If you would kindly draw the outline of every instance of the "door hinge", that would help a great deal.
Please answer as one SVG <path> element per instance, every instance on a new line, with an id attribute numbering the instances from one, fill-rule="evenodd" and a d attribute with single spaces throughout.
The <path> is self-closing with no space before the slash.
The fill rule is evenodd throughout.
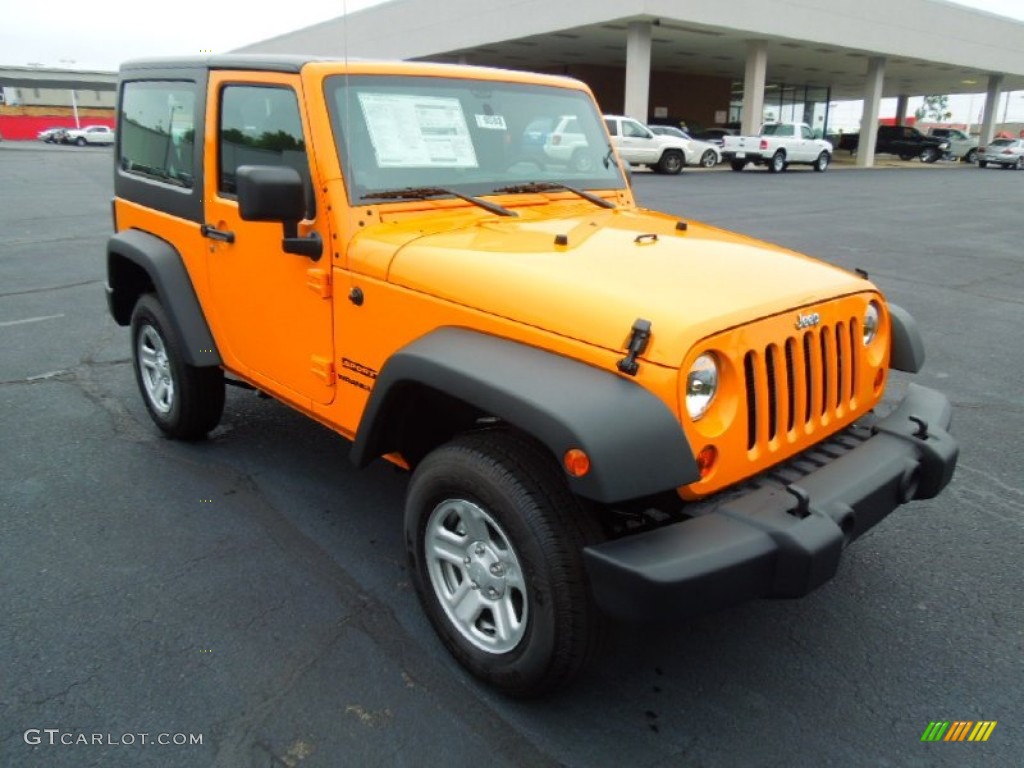
<path id="1" fill-rule="evenodd" d="M 326 299 L 331 297 L 332 291 L 329 271 L 317 268 L 312 268 L 307 270 L 307 285 L 311 290 L 322 298 Z"/>
<path id="2" fill-rule="evenodd" d="M 327 386 L 333 387 L 336 379 L 336 368 L 331 358 L 314 355 L 311 358 L 311 369 L 314 375 L 323 380 Z"/>

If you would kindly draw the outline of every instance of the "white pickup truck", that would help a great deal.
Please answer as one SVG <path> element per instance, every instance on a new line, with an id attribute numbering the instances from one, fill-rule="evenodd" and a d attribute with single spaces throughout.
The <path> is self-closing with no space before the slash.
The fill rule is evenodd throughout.
<path id="1" fill-rule="evenodd" d="M 834 148 L 830 142 L 814 138 L 810 127 L 803 123 L 770 123 L 763 126 L 758 136 L 725 136 L 722 151 L 723 160 L 729 163 L 734 171 L 742 171 L 747 164 L 766 165 L 772 173 L 785 171 L 790 164 L 810 164 L 815 171 L 822 172 L 828 168 Z"/>

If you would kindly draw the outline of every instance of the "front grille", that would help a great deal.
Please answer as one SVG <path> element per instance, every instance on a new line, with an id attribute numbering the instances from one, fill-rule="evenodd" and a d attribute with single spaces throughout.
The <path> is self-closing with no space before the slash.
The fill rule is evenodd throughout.
<path id="1" fill-rule="evenodd" d="M 844 416 L 854 407 L 858 394 L 858 354 L 861 348 L 857 318 L 825 324 L 789 337 L 783 341 L 747 351 L 743 357 L 748 451 L 776 451 L 781 443 L 795 441 L 798 436 L 813 435 Z"/>

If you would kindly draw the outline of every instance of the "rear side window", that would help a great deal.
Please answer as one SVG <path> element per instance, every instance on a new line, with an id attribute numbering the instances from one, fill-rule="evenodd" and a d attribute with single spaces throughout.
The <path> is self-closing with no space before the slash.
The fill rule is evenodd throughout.
<path id="1" fill-rule="evenodd" d="M 196 109 L 195 86 L 188 82 L 153 81 L 149 82 L 127 82 L 124 86 L 119 117 L 120 151 L 119 166 L 124 172 L 171 185 L 191 189 L 194 183 L 194 156 Z"/>
<path id="2" fill-rule="evenodd" d="M 282 87 L 238 85 L 225 86 L 222 92 L 219 133 L 219 172 L 218 189 L 221 194 L 232 196 L 237 192 L 236 174 L 238 168 L 243 165 L 286 166 L 296 169 L 308 187 L 310 174 L 297 97 L 293 89 Z"/>

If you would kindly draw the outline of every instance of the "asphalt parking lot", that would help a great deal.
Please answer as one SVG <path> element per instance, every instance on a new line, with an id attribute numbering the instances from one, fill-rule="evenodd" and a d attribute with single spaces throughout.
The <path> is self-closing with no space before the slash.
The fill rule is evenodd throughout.
<path id="1" fill-rule="evenodd" d="M 103 288 L 111 186 L 111 150 L 0 145 L 0 671 L 0 765 L 5 766 L 697 766 L 1018 766 L 1024 746 L 1024 616 L 1021 557 L 1024 546 L 1024 394 L 1024 259 L 1019 236 L 1024 173 L 956 167 L 783 174 L 686 171 L 678 178 L 638 173 L 633 180 L 641 204 L 766 239 L 847 267 L 864 268 L 887 295 L 917 316 L 930 358 L 919 379 L 951 397 L 962 457 L 953 484 L 937 499 L 904 507 L 847 550 L 838 577 L 802 601 L 753 603 L 673 629 L 617 626 L 599 663 L 575 687 L 547 701 L 510 702 L 479 686 L 448 658 L 423 617 L 406 573 L 400 528 L 405 476 L 380 464 L 359 472 L 348 463 L 345 441 L 276 402 L 231 389 L 223 423 L 204 444 L 179 444 L 160 438 L 143 410 L 128 361 L 128 333 L 107 316 Z M 921 743 L 922 732 L 934 720 L 999 721 L 987 743 Z M 62 735 L 102 735 L 104 744 L 60 744 Z"/>

